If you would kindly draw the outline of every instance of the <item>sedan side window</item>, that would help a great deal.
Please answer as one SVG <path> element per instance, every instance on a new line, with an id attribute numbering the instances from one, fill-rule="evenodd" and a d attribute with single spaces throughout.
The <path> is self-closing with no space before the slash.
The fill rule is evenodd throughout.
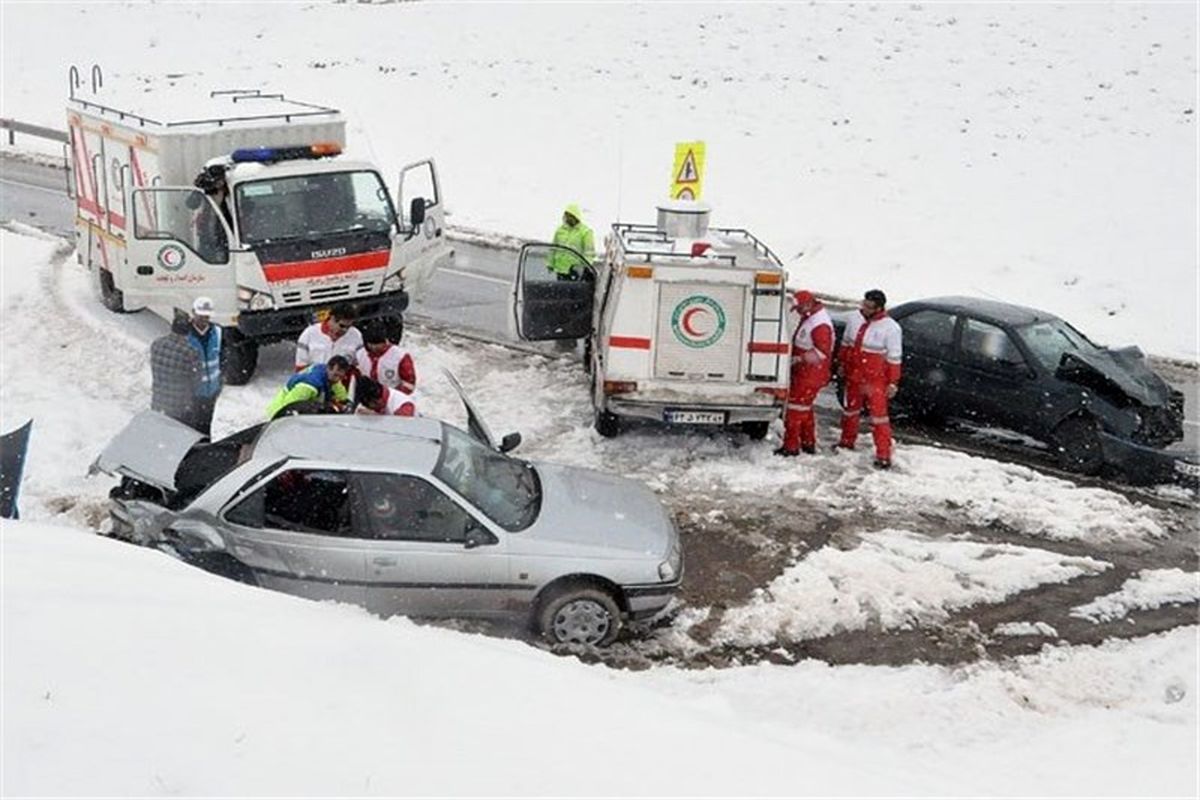
<path id="1" fill-rule="evenodd" d="M 297 469 L 284 471 L 241 501 L 225 515 L 229 522 L 250 527 L 276 529 L 336 536 L 350 536 L 350 511 L 348 482 L 345 472 Z"/>
<path id="2" fill-rule="evenodd" d="M 953 343 L 956 317 L 944 312 L 932 310 L 922 310 L 906 316 L 899 321 L 906 344 L 921 345 L 929 347 L 950 347 Z"/>
<path id="3" fill-rule="evenodd" d="M 382 473 L 356 473 L 353 478 L 352 500 L 355 536 L 359 538 L 376 539 L 463 543 L 470 528 L 477 527 L 477 523 L 453 500 L 432 484 L 417 477 Z"/>
<path id="4" fill-rule="evenodd" d="M 1025 371 L 1027 367 L 1026 361 L 1008 333 L 998 326 L 969 318 L 965 320 L 962 338 L 962 348 L 967 358 L 977 365 L 994 370 L 1009 372 Z"/>

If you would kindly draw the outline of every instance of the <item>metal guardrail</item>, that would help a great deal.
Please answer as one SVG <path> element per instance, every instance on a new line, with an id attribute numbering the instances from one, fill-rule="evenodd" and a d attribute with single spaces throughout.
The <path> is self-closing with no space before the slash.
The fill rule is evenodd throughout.
<path id="1" fill-rule="evenodd" d="M 8 142 L 10 146 L 15 145 L 15 134 L 18 133 L 52 140 L 65 144 L 69 141 L 68 135 L 65 131 L 26 123 L 6 118 L 0 118 L 0 129 L 8 130 Z"/>

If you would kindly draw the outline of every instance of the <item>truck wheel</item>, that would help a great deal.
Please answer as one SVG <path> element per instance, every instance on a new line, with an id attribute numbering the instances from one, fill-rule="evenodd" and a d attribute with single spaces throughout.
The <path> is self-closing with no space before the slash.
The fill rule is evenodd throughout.
<path id="1" fill-rule="evenodd" d="M 769 431 L 769 422 L 763 421 L 751 421 L 741 423 L 741 429 L 751 440 L 756 441 L 763 440 L 767 435 Z"/>
<path id="2" fill-rule="evenodd" d="M 96 266 L 98 291 L 102 303 L 108 310 L 118 313 L 129 313 L 125 306 L 123 292 L 115 287 L 111 271 Z"/>
<path id="3" fill-rule="evenodd" d="M 223 381 L 229 385 L 243 385 L 249 382 L 256 368 L 258 355 L 258 345 L 255 341 L 248 339 L 235 329 L 226 328 L 222 331 L 221 370 Z"/>
<path id="4" fill-rule="evenodd" d="M 620 431 L 620 421 L 617 415 L 602 409 L 598 409 L 595 413 L 594 425 L 595 429 L 602 437 L 609 438 L 616 437 Z"/>
<path id="5" fill-rule="evenodd" d="M 1097 424 L 1091 417 L 1080 416 L 1067 419 L 1058 425 L 1052 434 L 1051 443 L 1060 465 L 1067 470 L 1087 475 L 1097 474 L 1105 464 Z"/>
<path id="6" fill-rule="evenodd" d="M 615 640 L 621 628 L 620 610 L 612 596 L 606 591 L 590 586 L 577 584 L 556 590 L 541 604 L 537 619 L 538 632 L 551 644 L 578 644 L 602 648 Z"/>
<path id="7" fill-rule="evenodd" d="M 387 338 L 394 343 L 399 343 L 402 337 L 404 328 L 402 315 L 381 317 L 379 321 L 383 325 Z"/>

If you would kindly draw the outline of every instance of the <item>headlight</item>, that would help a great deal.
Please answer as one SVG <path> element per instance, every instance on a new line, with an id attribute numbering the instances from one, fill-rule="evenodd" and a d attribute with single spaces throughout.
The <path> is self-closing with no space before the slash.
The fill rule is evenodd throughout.
<path id="1" fill-rule="evenodd" d="M 246 287 L 238 287 L 238 297 L 240 305 L 244 308 L 258 311 L 271 309 L 275 306 L 274 301 L 270 294 L 259 292 Z"/>
<path id="2" fill-rule="evenodd" d="M 388 276 L 384 280 L 381 288 L 383 292 L 399 291 L 404 287 L 403 270 Z"/>
<path id="3" fill-rule="evenodd" d="M 676 579 L 681 575 L 682 561 L 682 552 L 679 540 L 677 534 L 667 554 L 667 560 L 659 564 L 658 569 L 658 573 L 661 579 L 665 581 L 671 581 Z"/>

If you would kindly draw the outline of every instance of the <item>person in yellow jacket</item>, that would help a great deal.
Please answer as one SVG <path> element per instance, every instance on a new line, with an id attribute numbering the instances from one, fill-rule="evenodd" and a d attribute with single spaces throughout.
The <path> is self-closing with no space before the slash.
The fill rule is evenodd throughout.
<path id="1" fill-rule="evenodd" d="M 266 415 L 268 420 L 297 413 L 320 413 L 332 406 L 335 411 L 349 402 L 349 395 L 342 381 L 350 375 L 351 367 L 345 356 L 336 355 L 323 364 L 314 364 L 292 375 L 268 405 Z"/>
<path id="2" fill-rule="evenodd" d="M 562 223 L 555 232 L 552 240 L 553 244 L 569 248 L 585 258 L 587 267 L 595 261 L 595 249 L 593 232 L 582 220 L 582 212 L 578 204 L 572 203 L 565 207 L 562 219 Z M 574 281 L 580 279 L 580 259 L 573 254 L 562 250 L 553 250 L 547 260 L 547 268 L 560 280 Z"/>

